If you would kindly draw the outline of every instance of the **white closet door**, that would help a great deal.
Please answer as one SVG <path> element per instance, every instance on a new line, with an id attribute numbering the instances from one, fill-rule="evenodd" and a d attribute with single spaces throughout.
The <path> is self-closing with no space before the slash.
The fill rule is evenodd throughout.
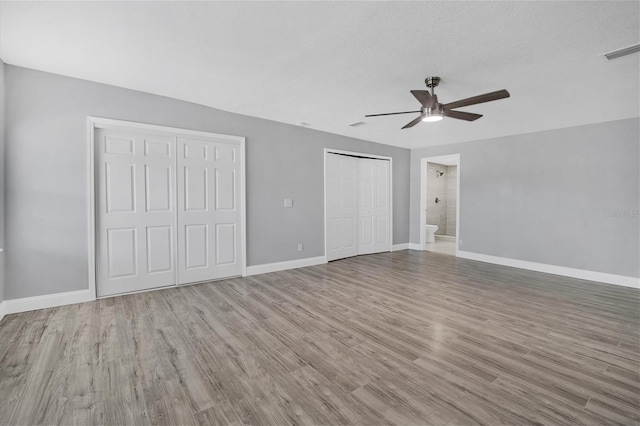
<path id="1" fill-rule="evenodd" d="M 359 158 L 359 181 L 358 214 L 359 231 L 358 248 L 358 254 L 366 254 L 389 251 L 391 247 L 390 240 L 390 203 L 389 196 L 390 174 L 389 161 L 383 160 Z"/>
<path id="2" fill-rule="evenodd" d="M 171 285 L 175 284 L 176 274 L 174 260 L 175 234 L 175 215 L 174 196 L 175 192 L 174 159 L 174 147 L 172 138 L 168 136 L 140 133 L 124 129 L 96 129 L 95 140 L 95 155 L 97 175 L 96 217 L 97 271 L 97 296 L 105 296 Z"/>
<path id="3" fill-rule="evenodd" d="M 223 140 L 177 137 L 178 224 L 178 283 L 182 284 L 242 275 L 240 231 L 241 209 L 240 175 L 241 171 L 240 146 Z"/>
<path id="4" fill-rule="evenodd" d="M 326 248 L 327 261 L 358 255 L 357 238 L 357 221 L 358 217 L 357 200 L 358 158 L 328 153 L 326 157 L 326 216 L 327 235 Z"/>

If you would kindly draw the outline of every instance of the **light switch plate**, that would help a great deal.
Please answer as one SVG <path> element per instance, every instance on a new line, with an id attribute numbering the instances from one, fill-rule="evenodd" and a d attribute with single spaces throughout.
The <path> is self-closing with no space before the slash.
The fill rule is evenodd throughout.
<path id="1" fill-rule="evenodd" d="M 293 206 L 293 200 L 289 198 L 285 198 L 284 201 L 284 207 L 287 208 L 292 208 Z"/>

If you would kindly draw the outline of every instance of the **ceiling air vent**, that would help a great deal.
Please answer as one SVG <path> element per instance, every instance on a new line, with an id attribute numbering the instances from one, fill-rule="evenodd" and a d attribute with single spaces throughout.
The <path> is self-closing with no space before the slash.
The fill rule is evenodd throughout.
<path id="1" fill-rule="evenodd" d="M 606 58 L 608 60 L 618 59 L 618 58 L 636 53 L 640 52 L 640 43 L 635 45 L 631 46 L 603 54 Z"/>
<path id="2" fill-rule="evenodd" d="M 366 124 L 362 121 L 358 121 L 348 124 L 349 127 L 356 127 Z"/>

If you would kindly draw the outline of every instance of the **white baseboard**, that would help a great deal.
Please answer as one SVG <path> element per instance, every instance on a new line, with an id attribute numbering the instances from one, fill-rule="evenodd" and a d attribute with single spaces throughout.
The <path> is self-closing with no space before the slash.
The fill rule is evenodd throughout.
<path id="1" fill-rule="evenodd" d="M 16 299 L 4 300 L 0 305 L 0 316 L 16 313 L 29 311 L 48 308 L 86 302 L 95 300 L 95 295 L 91 293 L 89 289 L 74 291 L 61 293 Z"/>
<path id="2" fill-rule="evenodd" d="M 396 244 L 392 246 L 391 251 L 398 251 L 405 250 L 409 249 L 409 243 L 404 243 L 400 244 Z"/>
<path id="3" fill-rule="evenodd" d="M 546 264 L 488 255 L 477 253 L 462 251 L 457 251 L 457 257 L 489 263 L 529 270 L 551 274 L 616 285 L 635 288 L 640 288 L 640 278 L 598 272 Z"/>
<path id="4" fill-rule="evenodd" d="M 266 264 L 250 266 L 247 267 L 246 276 L 249 276 L 285 270 L 306 267 L 327 263 L 325 256 L 320 256 L 316 257 L 306 258 L 288 261 Z"/>
<path id="5" fill-rule="evenodd" d="M 416 250 L 423 251 L 424 249 L 424 248 L 421 244 L 417 243 L 409 243 L 408 245 L 408 249 L 412 250 Z"/>
<path id="6" fill-rule="evenodd" d="M 0 303 L 0 320 L 4 316 L 10 314 L 54 307 L 91 301 L 96 300 L 95 294 L 92 294 L 89 289 L 83 290 L 16 299 L 5 300 Z M 308 258 L 276 263 L 252 266 L 247 267 L 247 271 L 246 276 L 297 268 L 311 266 L 326 263 L 326 259 L 323 255 L 318 257 Z"/>

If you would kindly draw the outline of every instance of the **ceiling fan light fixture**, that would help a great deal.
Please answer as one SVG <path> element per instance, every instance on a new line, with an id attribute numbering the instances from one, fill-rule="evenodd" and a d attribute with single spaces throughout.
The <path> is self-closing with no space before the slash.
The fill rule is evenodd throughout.
<path id="1" fill-rule="evenodd" d="M 430 110 L 426 109 L 424 115 L 422 119 L 423 122 L 435 122 L 439 121 L 443 119 L 443 111 L 441 110 Z"/>

